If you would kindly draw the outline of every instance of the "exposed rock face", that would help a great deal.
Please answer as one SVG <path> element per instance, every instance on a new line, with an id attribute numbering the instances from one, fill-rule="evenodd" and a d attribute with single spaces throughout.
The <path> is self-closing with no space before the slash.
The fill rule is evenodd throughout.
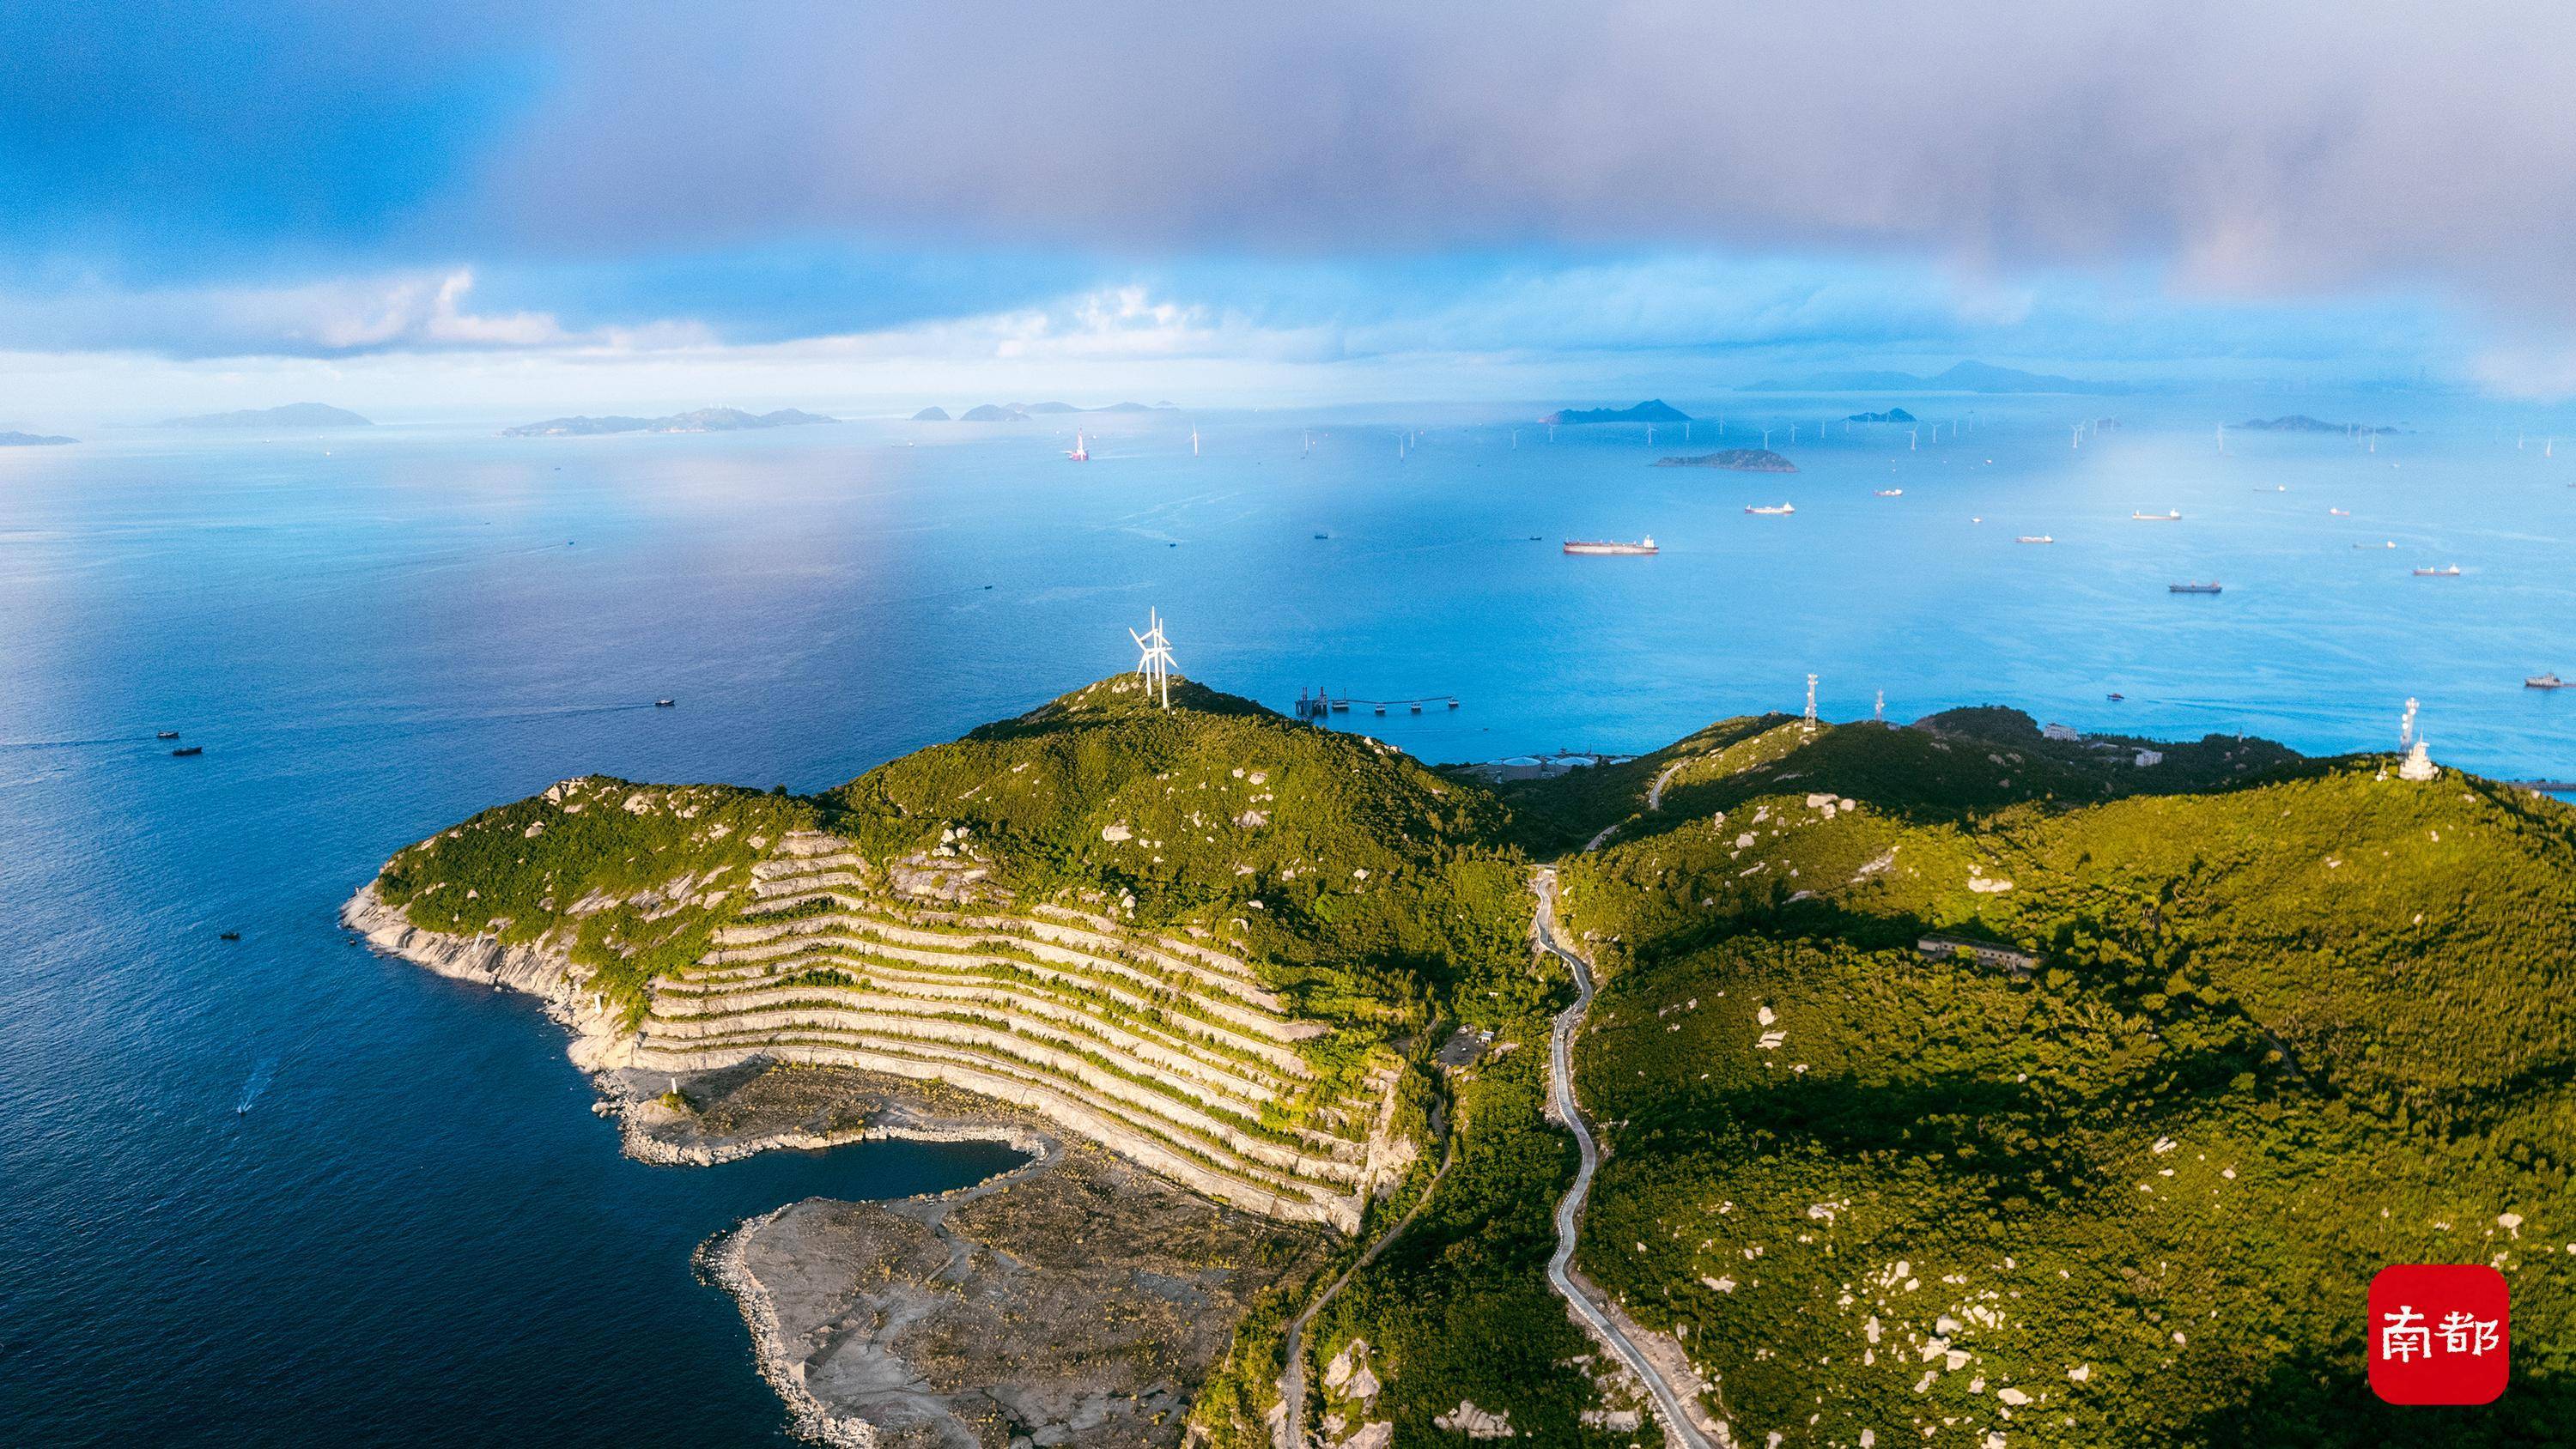
<path id="1" fill-rule="evenodd" d="M 1435 1417 L 1435 1427 L 1479 1440 L 1512 1438 L 1516 1434 L 1509 1424 L 1507 1416 L 1480 1409 L 1472 1401 L 1462 1400 L 1456 1409 Z"/>
<path id="2" fill-rule="evenodd" d="M 405 959 L 445 977 L 520 991 L 546 1002 L 549 1012 L 575 1034 L 569 1052 L 575 1064 L 589 1071 L 604 1071 L 631 1064 L 634 1043 L 614 1016 L 601 1010 L 598 1000 L 582 984 L 588 976 L 552 943 L 506 944 L 491 936 L 466 937 L 421 929 L 381 900 L 372 881 L 345 903 L 340 912 L 341 923 L 379 951 Z"/>
<path id="3" fill-rule="evenodd" d="M 1033 1167 L 946 1197 L 870 1205 L 809 1200 L 752 1221 L 707 1245 L 701 1261 L 740 1298 L 765 1372 L 796 1412 L 801 1432 L 828 1443 L 976 1449 L 1070 1445 L 1162 1448 L 1182 1443 L 1190 1403 L 1255 1294 L 1274 1283 L 1312 1274 L 1324 1260 L 1321 1235 L 1214 1205 L 1088 1147 L 1074 1146 Z"/>
<path id="4" fill-rule="evenodd" d="M 1313 1074 L 1297 1045 L 1324 1027 L 1293 1018 L 1244 961 L 1207 943 L 1135 934 L 1111 919 L 1052 906 L 1021 907 L 991 887 L 964 831 L 950 830 L 936 847 L 876 866 L 837 836 L 791 831 L 750 866 L 749 899 L 687 971 L 654 979 L 638 1016 L 610 1015 L 584 985 L 589 975 L 552 936 L 521 945 L 416 928 L 368 886 L 343 913 L 378 948 L 452 977 L 513 987 L 543 999 L 576 1034 L 573 1057 L 583 1068 L 690 1076 L 757 1062 L 836 1066 L 960 1088 L 1026 1111 L 1214 1199 L 1267 1216 L 1356 1230 L 1369 1197 L 1404 1175 L 1419 1149 L 1394 1134 L 1392 1070 L 1293 1130 L 1266 1125 L 1278 1106 L 1308 1093 Z M 619 905 L 653 919 L 714 898 L 692 874 L 617 899 L 585 897 L 565 909 L 574 918 Z M 657 1081 L 613 1088 L 630 1120 L 630 1151 L 659 1160 L 660 1146 L 632 1134 L 664 1089 Z M 632 812 L 654 802 L 614 787 L 593 793 Z M 564 792 L 559 808 L 591 807 Z"/>

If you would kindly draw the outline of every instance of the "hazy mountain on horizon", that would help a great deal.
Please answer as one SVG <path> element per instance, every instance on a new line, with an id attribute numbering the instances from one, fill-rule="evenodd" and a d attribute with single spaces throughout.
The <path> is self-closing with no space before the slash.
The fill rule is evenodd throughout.
<path id="1" fill-rule="evenodd" d="M 1686 422 L 1691 420 L 1689 415 L 1658 399 L 1650 399 L 1628 408 L 1562 409 L 1543 416 L 1539 421 L 1551 425 L 1572 425 L 1627 422 L 1655 423 L 1660 422 Z"/>
<path id="2" fill-rule="evenodd" d="M 955 419 L 964 422 L 995 422 L 1022 421 L 1031 417 L 1086 413 L 1107 413 L 1126 414 L 1173 410 L 1173 405 L 1167 402 L 1150 405 L 1129 401 L 1087 408 L 1058 401 L 1047 401 L 1033 404 L 983 404 L 968 409 Z M 914 419 L 924 421 L 946 420 L 943 412 L 936 418 L 928 416 L 938 409 L 926 409 Z"/>
<path id="3" fill-rule="evenodd" d="M 0 447 L 70 445 L 79 440 L 66 436 L 33 434 L 16 431 L 0 431 Z"/>
<path id="4" fill-rule="evenodd" d="M 1740 386 L 1738 392 L 1926 392 L 2124 394 L 2134 390 L 2129 385 L 2038 373 L 1966 359 L 1936 375 L 1926 376 L 1894 371 L 1858 371 L 1818 374 L 1799 380 L 1772 379 Z"/>
<path id="5" fill-rule="evenodd" d="M 789 408 L 758 415 L 730 407 L 715 407 L 650 419 L 611 415 L 600 417 L 580 416 L 564 417 L 503 429 L 501 437 L 590 436 L 633 432 L 694 433 L 761 429 L 837 422 L 838 420 Z"/>
<path id="6" fill-rule="evenodd" d="M 328 428 L 373 426 L 371 420 L 351 411 L 324 404 L 305 402 L 264 409 L 250 409 L 166 419 L 160 426 L 196 428 L 257 428 L 261 427 Z"/>

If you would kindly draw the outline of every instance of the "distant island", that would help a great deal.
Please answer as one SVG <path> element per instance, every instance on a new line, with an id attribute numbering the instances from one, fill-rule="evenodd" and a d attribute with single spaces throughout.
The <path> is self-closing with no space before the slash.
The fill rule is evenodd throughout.
<path id="1" fill-rule="evenodd" d="M 620 416 L 558 418 L 502 430 L 503 437 L 586 436 L 639 432 L 672 433 L 699 433 L 759 429 L 830 423 L 838 420 L 789 408 L 759 415 L 721 406 L 651 419 Z"/>
<path id="2" fill-rule="evenodd" d="M 1545 416 L 1539 421 L 1551 425 L 1573 425 L 1628 422 L 1647 423 L 1690 421 L 1690 416 L 1657 399 L 1645 401 L 1625 409 L 1563 409 Z"/>
<path id="3" fill-rule="evenodd" d="M 1150 405 L 1129 401 L 1086 409 L 1057 400 L 1032 404 L 986 404 L 973 407 L 958 416 L 957 421 L 976 423 L 1024 421 L 1034 416 L 1091 413 L 1129 414 L 1172 410 L 1173 405 L 1167 402 Z M 942 409 L 930 408 L 915 416 L 915 421 L 946 421 L 949 417 Z"/>
<path id="4" fill-rule="evenodd" d="M 1701 455 L 1661 457 L 1653 467 L 1700 467 L 1762 473 L 1794 473 L 1799 470 L 1791 460 L 1767 448 L 1725 449 Z"/>
<path id="5" fill-rule="evenodd" d="M 1916 417 L 1901 408 L 1892 408 L 1882 412 L 1862 412 L 1848 416 L 1845 421 L 1863 423 L 1912 423 L 1917 421 Z"/>
<path id="6" fill-rule="evenodd" d="M 167 419 L 160 425 L 170 427 L 213 429 L 290 428 L 307 429 L 373 426 L 371 420 L 351 411 L 319 403 L 295 403 L 267 409 L 254 409 Z"/>
<path id="7" fill-rule="evenodd" d="M 2241 430 L 2357 435 L 2394 434 L 2401 430 L 2394 427 L 2330 422 L 2305 415 L 2288 415 L 2276 418 L 2249 420 L 2236 425 Z"/>
<path id="8" fill-rule="evenodd" d="M 78 441 L 74 438 L 56 435 L 40 435 L 14 431 L 0 432 L 0 447 L 69 445 Z"/>
<path id="9" fill-rule="evenodd" d="M 2120 384 L 2036 373 L 1969 360 L 1930 377 L 1894 371 L 1861 371 L 1820 374 L 1797 380 L 1768 380 L 1741 386 L 1737 391 L 1810 392 L 1918 392 L 2123 394 L 2132 390 Z"/>

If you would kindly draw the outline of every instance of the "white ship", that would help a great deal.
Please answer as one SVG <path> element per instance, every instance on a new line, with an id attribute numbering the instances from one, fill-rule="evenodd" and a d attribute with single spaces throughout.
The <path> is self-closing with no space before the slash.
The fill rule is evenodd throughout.
<path id="1" fill-rule="evenodd" d="M 1658 553 L 1659 549 L 1651 535 L 1634 542 L 1585 540 L 1566 540 L 1561 548 L 1565 555 L 1604 556 L 1650 556 Z"/>
<path id="2" fill-rule="evenodd" d="M 2133 510 L 2132 519 L 2138 521 L 2179 521 L 2182 516 L 2177 509 L 2158 514 L 2150 514 L 2143 511 Z"/>
<path id="3" fill-rule="evenodd" d="M 1795 510 L 1793 504 L 1785 502 L 1778 506 L 1749 505 L 1744 510 L 1747 514 L 1767 516 L 1784 516 L 1794 514 Z"/>

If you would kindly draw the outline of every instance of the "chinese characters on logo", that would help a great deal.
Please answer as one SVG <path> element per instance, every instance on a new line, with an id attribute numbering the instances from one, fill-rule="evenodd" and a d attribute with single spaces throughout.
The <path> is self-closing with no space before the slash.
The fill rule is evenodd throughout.
<path id="1" fill-rule="evenodd" d="M 2507 1384 L 2510 1331 L 2508 1287 L 2500 1271 L 2484 1265 L 2399 1265 L 2382 1270 L 2371 1283 L 2368 1300 L 2368 1371 L 2372 1390 L 2386 1403 L 2414 1405 L 2469 1405 L 2493 1402 Z"/>

